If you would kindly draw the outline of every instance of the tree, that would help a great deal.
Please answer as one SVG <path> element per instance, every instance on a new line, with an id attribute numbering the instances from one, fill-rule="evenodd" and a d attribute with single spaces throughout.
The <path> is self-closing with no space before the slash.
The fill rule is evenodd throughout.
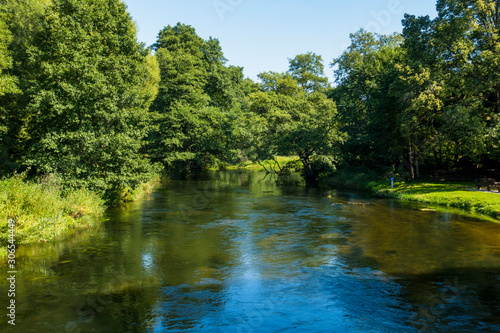
<path id="1" fill-rule="evenodd" d="M 11 53 L 8 47 L 11 41 L 12 37 L 8 29 L 5 21 L 2 16 L 0 18 L 0 96 L 4 96 L 6 94 L 15 93 L 19 93 L 18 84 L 18 80 L 15 76 L 11 75 L 8 71 L 12 68 L 12 58 Z"/>
<path id="2" fill-rule="evenodd" d="M 328 79 L 324 75 L 324 66 L 322 57 L 311 52 L 307 52 L 309 53 L 297 55 L 294 59 L 289 59 L 289 71 L 291 75 L 304 90 L 309 93 L 316 92 L 325 92 L 329 87 Z"/>
<path id="3" fill-rule="evenodd" d="M 11 53 L 8 48 L 11 41 L 11 34 L 7 27 L 4 17 L 4 15 L 0 15 L 0 98 L 2 98 L 8 94 L 16 94 L 20 92 L 18 88 L 18 78 L 8 73 L 12 67 L 12 60 Z M 0 107 L 0 160 L 4 162 L 0 166 L 0 170 L 8 169 L 6 164 L 9 160 L 8 147 L 9 119 L 9 114 L 4 103 Z"/>
<path id="4" fill-rule="evenodd" d="M 319 175 L 314 166 L 314 159 L 323 155 L 338 156 L 339 147 L 344 139 L 338 130 L 338 123 L 335 104 L 322 93 L 318 92 L 307 94 L 301 86 L 287 73 L 282 74 L 271 72 L 258 74 L 261 79 L 263 91 L 249 95 L 249 109 L 248 122 L 252 129 L 252 145 L 251 156 L 258 161 L 273 159 L 277 156 L 298 156 L 302 163 L 304 174 L 307 179 L 314 179 Z"/>
<path id="5" fill-rule="evenodd" d="M 495 154 L 498 150 L 485 147 L 495 147 L 495 120 L 499 110 L 497 97 L 498 77 L 495 69 L 499 61 L 497 45 L 499 27 L 495 12 L 499 9 L 497 1 L 437 1 L 438 17 L 432 21 L 427 17 L 418 17 L 407 15 L 403 21 L 404 50 L 407 54 L 406 66 L 401 71 L 399 88 L 405 92 L 402 96 L 403 119 L 407 120 L 406 132 L 414 133 L 415 151 L 420 151 L 424 157 L 433 157 L 435 166 L 443 167 L 456 165 L 464 161 L 470 165 L 479 163 L 486 153 Z"/>
<path id="6" fill-rule="evenodd" d="M 399 73 L 396 65 L 401 63 L 402 56 L 400 45 L 402 41 L 401 36 L 396 34 L 389 36 L 373 34 L 362 29 L 351 35 L 351 46 L 338 58 L 333 60 L 331 66 L 335 68 L 334 72 L 337 85 L 330 95 L 336 103 L 338 108 L 342 126 L 341 130 L 346 132 L 349 138 L 344 147 L 344 155 L 348 163 L 352 165 L 362 165 L 382 171 L 399 163 L 403 148 L 402 140 L 397 120 L 398 111 L 397 100 L 391 92 L 391 88 Z"/>
<path id="7" fill-rule="evenodd" d="M 157 60 L 136 39 L 136 27 L 121 0 L 54 0 L 54 5 L 47 8 L 40 29 L 28 51 L 28 70 L 34 73 L 27 85 L 29 121 L 28 130 L 30 134 L 29 155 L 25 162 L 36 174 L 57 173 L 62 176 L 66 186 L 85 187 L 105 193 L 106 198 L 111 199 L 124 188 L 134 189 L 139 183 L 149 180 L 157 170 L 140 152 L 151 121 L 148 108 L 156 94 L 159 76 Z"/>
<path id="8" fill-rule="evenodd" d="M 244 84 L 242 68 L 225 66 L 226 61 L 217 39 L 210 38 L 206 42 L 197 35 L 195 29 L 190 26 L 179 23 L 175 26 L 166 26 L 159 34 L 158 41 L 153 45 L 161 69 L 161 81 L 158 95 L 151 108 L 152 112 L 156 114 L 156 129 L 150 136 L 150 150 L 153 160 L 163 163 L 168 169 L 179 172 L 185 176 L 190 173 L 221 162 L 227 162 L 234 158 L 236 145 L 234 124 L 238 118 L 239 103 L 243 98 L 243 90 Z"/>
<path id="9" fill-rule="evenodd" d="M 470 132 L 461 132 L 465 135 L 458 139 L 454 133 L 450 133 L 450 139 L 458 144 L 467 142 L 477 148 L 485 145 L 491 147 L 487 150 L 475 149 L 476 153 L 470 157 L 484 154 L 483 159 L 493 159 L 498 162 L 500 155 L 499 147 L 500 139 L 499 133 L 500 121 L 500 23 L 498 14 L 500 10 L 500 1 L 496 0 L 455 1 L 439 0 L 437 4 L 438 16 L 435 20 L 436 38 L 448 83 L 448 99 L 449 103 L 446 107 L 447 113 L 452 114 L 455 109 L 466 118 L 461 123 L 485 124 L 485 129 L 480 135 L 473 127 L 469 127 Z M 457 159 L 465 155 L 457 149 L 455 153 Z M 478 138 L 471 143 L 470 138 Z"/>
<path id="10" fill-rule="evenodd" d="M 273 92 L 277 94 L 288 96 L 304 96 L 304 90 L 300 87 L 295 79 L 288 73 L 264 72 L 257 75 L 261 82 L 261 89 L 265 92 Z"/>
<path id="11" fill-rule="evenodd" d="M 405 14 L 403 35 L 381 36 L 361 30 L 351 36 L 351 46 L 333 62 L 337 84 L 330 96 L 336 101 L 345 131 L 350 135 L 345 147 L 345 156 L 350 164 L 374 167 L 381 171 L 394 168 L 399 165 L 408 168 L 410 178 L 418 177 L 423 166 L 429 171 L 438 168 L 465 167 L 471 169 L 485 163 L 490 166 L 492 160 L 499 160 L 500 88 L 499 80 L 500 60 L 498 13 L 500 9 L 500 1 L 494 0 L 439 0 L 437 4 L 438 17 L 432 20 L 427 16 L 419 17 Z"/>
<path id="12" fill-rule="evenodd" d="M 28 136 L 26 129 L 26 125 L 28 118 L 26 107 L 28 100 L 27 95 L 22 93 L 26 90 L 26 82 L 33 74 L 27 68 L 27 51 L 39 29 L 42 15 L 46 7 L 51 4 L 51 0 L 5 0 L 0 5 L 1 56 L 2 62 L 0 66 L 1 75 L 0 84 L 1 88 L 0 99 L 0 174 L 8 174 L 20 168 L 20 163 L 25 155 L 25 142 Z"/>

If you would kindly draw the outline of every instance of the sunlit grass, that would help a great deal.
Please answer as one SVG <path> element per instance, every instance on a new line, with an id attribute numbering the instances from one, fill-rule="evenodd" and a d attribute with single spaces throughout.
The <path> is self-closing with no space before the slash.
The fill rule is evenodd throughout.
<path id="1" fill-rule="evenodd" d="M 283 168 L 287 166 L 287 164 L 291 164 L 297 162 L 299 168 L 302 164 L 299 160 L 298 156 L 277 156 L 275 160 L 268 160 L 260 162 L 254 161 L 246 161 L 241 163 L 237 165 L 230 165 L 223 168 L 225 170 L 241 170 L 262 171 L 269 170 L 278 171 Z"/>
<path id="2" fill-rule="evenodd" d="M 16 221 L 15 238 L 16 245 L 37 242 L 43 242 L 53 239 L 68 230 L 87 228 L 93 226 L 104 211 L 105 207 L 104 202 L 98 195 L 88 190 L 82 189 L 71 191 L 65 193 L 55 180 L 47 179 L 39 182 L 25 181 L 22 176 L 18 175 L 11 178 L 0 180 L 0 243 L 2 250 L 1 255 L 5 255 L 5 248 L 7 244 L 8 236 L 7 222 L 11 219 Z"/>
<path id="3" fill-rule="evenodd" d="M 365 170 L 349 170 L 338 172 L 335 176 L 325 181 L 325 185 L 330 186 L 343 186 L 360 190 L 364 190 L 371 191 L 374 195 L 404 200 L 464 209 L 470 212 L 478 213 L 487 215 L 496 219 L 500 219 L 500 195 L 494 192 L 480 191 L 475 191 L 476 187 L 473 182 L 427 182 L 423 181 L 405 182 L 396 182 L 393 189 L 390 188 L 390 181 L 387 179 L 381 179 L 376 173 Z"/>
<path id="4" fill-rule="evenodd" d="M 106 208 L 106 202 L 96 193 L 85 189 L 71 190 L 63 189 L 54 175 L 46 177 L 37 182 L 25 180 L 20 174 L 11 178 L 0 180 L 0 258 L 5 256 L 8 237 L 7 223 L 11 219 L 16 220 L 15 241 L 16 245 L 49 241 L 69 230 L 75 230 L 93 227 Z M 152 192 L 160 184 L 161 178 L 157 177 L 148 182 L 140 184 L 134 191 L 125 190 L 121 193 L 119 202 L 124 203 L 138 201 Z"/>
<path id="5" fill-rule="evenodd" d="M 404 183 L 396 183 L 394 189 L 390 189 L 389 185 L 380 183 L 371 185 L 371 190 L 377 194 L 399 199 L 459 208 L 474 212 L 481 213 L 496 218 L 500 218 L 500 194 L 492 192 L 480 191 L 474 191 L 475 187 L 473 183 L 443 182 L 414 182 Z"/>

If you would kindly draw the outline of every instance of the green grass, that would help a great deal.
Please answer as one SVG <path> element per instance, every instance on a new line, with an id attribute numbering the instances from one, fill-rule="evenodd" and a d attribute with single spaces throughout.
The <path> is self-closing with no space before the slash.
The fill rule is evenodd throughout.
<path id="1" fill-rule="evenodd" d="M 86 189 L 72 190 L 63 189 L 56 176 L 52 175 L 44 178 L 37 182 L 33 181 L 26 181 L 20 174 L 16 176 L 0 180 L 0 258 L 6 256 L 6 247 L 8 239 L 8 231 L 7 224 L 10 219 L 16 220 L 15 239 L 16 246 L 24 244 L 49 241 L 70 230 L 76 230 L 90 228 L 100 221 L 100 217 L 106 209 L 106 201 L 96 193 Z M 138 201 L 151 192 L 159 185 L 161 180 L 159 176 L 148 182 L 140 184 L 134 191 L 125 190 L 120 194 L 119 203 Z"/>
<path id="2" fill-rule="evenodd" d="M 379 184 L 375 186 L 372 185 L 372 191 L 376 194 L 398 199 L 439 205 L 464 209 L 468 211 L 484 214 L 497 219 L 500 219 L 500 195 L 492 192 L 484 192 L 470 191 L 475 188 L 474 183 L 466 183 L 446 182 L 440 183 L 416 182 L 410 183 L 397 183 L 394 189 L 390 189 L 388 185 Z"/>
<path id="3" fill-rule="evenodd" d="M 94 225 L 105 209 L 104 201 L 96 194 L 88 190 L 81 189 L 65 193 L 53 178 L 47 178 L 39 182 L 29 182 L 24 180 L 22 176 L 17 175 L 11 178 L 0 180 L 0 257 L 5 255 L 5 249 L 8 237 L 7 222 L 11 219 L 16 220 L 15 239 L 16 246 L 23 244 L 48 241 L 69 230 L 88 228 Z"/>
<path id="4" fill-rule="evenodd" d="M 241 163 L 237 165 L 230 165 L 222 167 L 223 170 L 241 170 L 262 171 L 269 170 L 278 171 L 286 166 L 288 163 L 292 164 L 300 159 L 296 156 L 278 156 L 275 161 L 271 160 L 267 160 L 260 163 L 252 161 L 246 161 Z M 280 167 L 278 168 L 276 164 L 276 160 Z M 299 163 L 298 167 L 300 167 L 302 163 L 298 162 Z"/>
<path id="5" fill-rule="evenodd" d="M 326 180 L 323 185 L 332 186 L 343 186 L 360 190 L 367 190 L 378 196 L 437 205 L 459 208 L 470 212 L 483 214 L 496 219 L 500 219 L 500 194 L 483 191 L 479 192 L 471 190 L 476 188 L 473 182 L 427 182 L 423 181 L 407 182 L 396 182 L 393 189 L 390 188 L 390 181 L 382 179 L 373 172 L 367 171 L 353 170 L 338 172 L 336 176 Z"/>

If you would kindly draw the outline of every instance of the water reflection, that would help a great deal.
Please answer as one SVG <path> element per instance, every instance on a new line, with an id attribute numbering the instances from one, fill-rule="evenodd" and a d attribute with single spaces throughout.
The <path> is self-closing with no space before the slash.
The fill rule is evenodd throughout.
<path id="1" fill-rule="evenodd" d="M 414 210 L 415 205 L 371 198 L 360 194 L 335 191 L 327 198 L 327 191 L 295 186 L 277 186 L 275 181 L 261 172 L 214 172 L 199 180 L 170 182 L 142 203 L 109 211 L 102 228 L 42 246 L 25 247 L 19 250 L 18 319 L 15 329 L 0 322 L 1 331 L 39 332 L 41 328 L 56 332 L 161 332 L 165 331 L 222 332 L 322 331 L 335 332 L 491 332 L 500 331 L 500 225 L 457 214 L 453 211 L 424 212 Z M 3 292 L 0 296 L 0 304 L 8 304 Z M 293 184 L 298 180 L 292 178 L 285 182 Z M 0 286 L 4 291 L 7 285 L 3 280 Z"/>

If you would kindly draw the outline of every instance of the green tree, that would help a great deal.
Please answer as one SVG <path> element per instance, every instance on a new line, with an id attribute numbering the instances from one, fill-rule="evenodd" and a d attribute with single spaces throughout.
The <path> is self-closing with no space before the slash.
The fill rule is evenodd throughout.
<path id="1" fill-rule="evenodd" d="M 338 157 L 339 147 L 344 139 L 338 130 L 338 123 L 335 104 L 322 93 L 318 92 L 307 94 L 289 74 L 282 74 L 271 72 L 258 74 L 262 84 L 263 91 L 249 95 L 249 113 L 247 120 L 252 129 L 251 145 L 252 149 L 250 153 L 252 158 L 259 161 L 273 159 L 277 156 L 299 156 L 304 168 L 304 174 L 307 179 L 314 179 L 319 175 L 314 165 L 314 160 L 323 156 Z"/>
<path id="2" fill-rule="evenodd" d="M 9 73 L 12 67 L 12 60 L 11 53 L 8 48 L 12 37 L 10 32 L 7 27 L 3 13 L 0 17 L 0 100 L 7 94 L 16 94 L 20 92 L 18 86 L 18 78 Z M 0 160 L 4 162 L 0 166 L 0 170 L 4 169 L 7 167 L 3 164 L 9 160 L 8 152 L 8 148 L 9 118 L 9 114 L 5 104 L 1 104 L 0 107 Z"/>
<path id="3" fill-rule="evenodd" d="M 464 162 L 477 165 L 487 152 L 494 155 L 498 150 L 485 148 L 497 146 L 495 142 L 495 120 L 498 113 L 498 74 L 495 69 L 498 63 L 498 53 L 496 45 L 498 38 L 498 24 L 495 14 L 499 7 L 497 1 L 437 1 L 438 17 L 432 21 L 427 17 L 418 17 L 407 15 L 403 21 L 405 39 L 403 46 L 407 55 L 406 67 L 401 70 L 401 79 L 398 84 L 401 91 L 406 91 L 401 95 L 402 109 L 402 119 L 406 119 L 406 132 L 413 137 L 414 150 L 429 160 L 433 157 L 433 165 L 440 167 L 450 167 Z"/>
<path id="4" fill-rule="evenodd" d="M 309 93 L 314 92 L 326 92 L 329 87 L 328 79 L 324 76 L 324 66 L 322 57 L 312 52 L 298 55 L 292 59 L 289 59 L 289 71 L 291 75 L 304 90 Z"/>
<path id="5" fill-rule="evenodd" d="M 202 48 L 204 55 L 204 61 L 207 71 L 207 81 L 204 88 L 205 93 L 210 97 L 210 101 L 209 105 L 216 107 L 225 111 L 228 111 L 234 108 L 238 108 L 244 96 L 244 81 L 243 68 L 236 66 L 226 66 L 227 60 L 224 56 L 218 40 L 211 37 L 205 42 Z"/>
<path id="6" fill-rule="evenodd" d="M 26 124 L 29 116 L 26 111 L 28 100 L 27 95 L 23 93 L 26 89 L 26 84 L 29 78 L 33 76 L 32 72 L 28 70 L 28 48 L 31 44 L 41 25 L 42 14 L 47 6 L 51 4 L 51 0 L 6 0 L 0 3 L 0 14 L 2 42 L 2 61 L 1 70 L 3 91 L 0 95 L 0 128 L 0 174 L 9 174 L 20 167 L 20 162 L 26 154 L 25 143 L 28 137 L 26 129 Z"/>
<path id="7" fill-rule="evenodd" d="M 1 15 L 0 18 L 0 96 L 4 96 L 6 94 L 15 93 L 19 93 L 18 83 L 18 79 L 14 76 L 9 73 L 9 71 L 12 67 L 12 58 L 10 50 L 8 48 L 11 41 L 12 37 L 4 19 Z"/>
<path id="8" fill-rule="evenodd" d="M 331 66 L 335 68 L 334 72 L 337 85 L 330 95 L 336 103 L 338 108 L 343 131 L 347 133 L 349 138 L 344 147 L 344 156 L 347 162 L 352 165 L 362 165 L 382 171 L 399 163 L 403 149 L 402 139 L 397 120 L 398 111 L 397 100 L 391 92 L 395 80 L 399 74 L 396 66 L 401 63 L 403 55 L 400 46 L 402 40 L 401 36 L 396 34 L 389 36 L 373 34 L 364 30 L 351 34 L 351 45 L 340 57 L 333 60 Z"/>
<path id="9" fill-rule="evenodd" d="M 447 129 L 452 127 L 446 125 L 452 118 L 448 112 L 452 110 L 446 105 L 453 105 L 448 97 L 458 76 L 450 74 L 447 70 L 448 64 L 445 56 L 444 45 L 439 35 L 436 22 L 430 20 L 428 16 L 417 18 L 411 15 L 405 15 L 403 35 L 404 39 L 402 46 L 406 56 L 404 63 L 398 67 L 400 75 L 396 82 L 394 91 L 397 96 L 401 110 L 399 118 L 402 133 L 409 145 L 409 161 L 412 173 L 415 165 L 415 175 L 418 176 L 418 166 L 422 163 L 435 168 L 450 167 L 454 162 L 449 160 L 449 150 L 455 145 Z"/>
<path id="10" fill-rule="evenodd" d="M 179 23 L 175 26 L 166 26 L 159 34 L 158 41 L 153 45 L 161 69 L 161 81 L 158 95 L 151 108 L 156 115 L 156 129 L 150 136 L 150 151 L 154 160 L 161 162 L 169 169 L 180 172 L 185 175 L 197 170 L 223 162 L 228 162 L 234 158 L 236 145 L 234 124 L 238 118 L 238 112 L 244 95 L 243 90 L 245 84 L 241 67 L 225 67 L 226 62 L 217 39 L 210 38 L 206 42 L 197 35 L 195 29 L 190 26 Z"/>
<path id="11" fill-rule="evenodd" d="M 262 91 L 267 92 L 273 92 L 277 94 L 288 96 L 304 96 L 304 90 L 300 87 L 295 79 L 288 73 L 264 72 L 257 75 L 261 82 L 261 87 Z"/>
<path id="12" fill-rule="evenodd" d="M 500 9 L 500 1 L 496 0 L 455 1 L 439 0 L 437 4 L 438 16 L 435 20 L 436 39 L 448 83 L 446 113 L 452 116 L 455 112 L 466 117 L 458 123 L 476 124 L 479 126 L 467 126 L 470 131 L 457 131 L 463 134 L 459 138 L 455 132 L 449 133 L 450 141 L 455 143 L 455 160 L 459 160 L 463 157 L 473 157 L 484 154 L 483 159 L 489 159 L 500 160 L 499 148 L 500 138 L 498 130 L 500 126 L 500 24 L 498 17 Z M 463 152 L 461 145 L 466 144 L 472 145 L 473 149 L 469 151 L 472 155 Z M 446 118 L 456 123 L 457 117 Z M 449 124 L 448 129 L 457 128 Z M 480 147 L 490 146 L 485 150 Z"/>
<path id="13" fill-rule="evenodd" d="M 47 8 L 38 34 L 29 48 L 28 70 L 34 74 L 29 80 L 26 93 L 29 98 L 28 111 L 30 115 L 28 130 L 30 134 L 28 159 L 24 163 L 37 173 L 57 173 L 62 176 L 65 184 L 74 187 L 86 187 L 103 192 L 109 200 L 125 188 L 135 188 L 139 183 L 149 180 L 157 170 L 140 152 L 151 121 L 148 109 L 157 92 L 158 66 L 155 59 L 136 39 L 136 28 L 122 1 L 118 0 L 54 0 L 54 5 Z"/>

